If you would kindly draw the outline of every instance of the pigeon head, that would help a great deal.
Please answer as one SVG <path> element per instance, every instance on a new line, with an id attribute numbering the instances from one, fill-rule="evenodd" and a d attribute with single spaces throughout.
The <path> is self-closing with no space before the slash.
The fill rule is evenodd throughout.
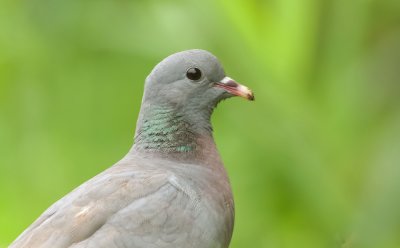
<path id="1" fill-rule="evenodd" d="M 250 100 L 254 99 L 252 92 L 246 87 L 239 84 L 225 75 L 223 67 L 215 56 L 208 52 L 203 50 L 189 50 L 174 54 L 166 58 L 157 65 L 146 79 L 145 89 L 143 103 L 172 105 L 179 109 L 187 108 L 190 110 L 195 110 L 200 111 L 214 108 L 221 100 L 234 96 L 241 96 Z"/>
<path id="2" fill-rule="evenodd" d="M 211 135 L 212 130 L 210 120 L 213 110 L 221 100 L 234 96 L 240 96 L 250 100 L 255 100 L 251 90 L 226 76 L 222 66 L 216 57 L 207 51 L 195 49 L 176 53 L 164 59 L 154 68 L 146 79 L 143 99 L 136 130 L 135 146 L 147 150 L 193 150 L 196 145 L 195 140 L 200 136 Z"/>

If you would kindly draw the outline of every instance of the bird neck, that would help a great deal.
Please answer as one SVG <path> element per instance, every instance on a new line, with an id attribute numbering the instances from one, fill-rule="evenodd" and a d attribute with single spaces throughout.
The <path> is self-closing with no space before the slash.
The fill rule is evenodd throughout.
<path id="1" fill-rule="evenodd" d="M 135 135 L 135 143 L 132 150 L 135 151 L 172 156 L 176 155 L 180 158 L 189 158 L 198 157 L 205 151 L 214 153 L 218 156 L 212 136 L 212 130 L 210 122 L 210 111 L 192 113 L 193 111 L 185 109 L 181 109 L 171 106 L 155 106 L 144 104 L 140 112 Z"/>

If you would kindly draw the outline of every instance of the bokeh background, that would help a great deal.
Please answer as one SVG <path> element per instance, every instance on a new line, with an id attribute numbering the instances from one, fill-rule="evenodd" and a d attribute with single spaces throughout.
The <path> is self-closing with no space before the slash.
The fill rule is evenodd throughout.
<path id="1" fill-rule="evenodd" d="M 271 247 L 275 248 L 304 247 L 400 247 L 400 0 L 242 0 L 162 1 L 94 0 L 90 1 L 2 0 L 0 4 L 0 247 L 5 247 L 52 203 L 80 184 L 119 160 L 132 145 L 136 118 L 139 110 L 144 80 L 154 65 L 170 53 L 192 48 L 206 49 L 218 56 L 230 76 L 252 88 L 256 95 L 256 102 L 247 102 L 238 98 L 223 102 L 213 116 L 215 138 L 230 175 L 236 202 L 236 223 L 231 247 Z"/>

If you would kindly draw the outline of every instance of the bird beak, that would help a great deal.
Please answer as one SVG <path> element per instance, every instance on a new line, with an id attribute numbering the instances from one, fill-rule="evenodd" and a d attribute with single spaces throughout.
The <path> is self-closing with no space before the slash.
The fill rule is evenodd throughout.
<path id="1" fill-rule="evenodd" d="M 252 101 L 255 99 L 254 96 L 253 92 L 247 87 L 236 82 L 236 81 L 229 77 L 225 77 L 219 82 L 215 82 L 215 87 L 224 89 L 227 92 L 233 95 L 242 97 Z"/>

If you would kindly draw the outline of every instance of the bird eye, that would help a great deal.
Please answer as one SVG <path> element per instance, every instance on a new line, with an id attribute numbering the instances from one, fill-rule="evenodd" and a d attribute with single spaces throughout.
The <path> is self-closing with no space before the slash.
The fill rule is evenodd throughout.
<path id="1" fill-rule="evenodd" d="M 201 69 L 195 68 L 189 68 L 186 73 L 186 77 L 189 79 L 193 81 L 199 80 L 201 78 L 202 74 L 200 70 Z"/>

